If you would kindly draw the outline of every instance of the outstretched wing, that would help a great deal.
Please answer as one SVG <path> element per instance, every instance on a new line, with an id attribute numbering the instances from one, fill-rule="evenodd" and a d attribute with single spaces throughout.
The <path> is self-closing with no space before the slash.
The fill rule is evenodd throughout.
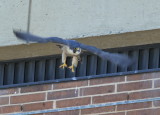
<path id="1" fill-rule="evenodd" d="M 58 37 L 54 37 L 44 38 L 37 36 L 27 33 L 23 32 L 19 32 L 14 30 L 13 32 L 15 35 L 16 36 L 20 39 L 27 41 L 30 41 L 42 43 L 52 42 L 61 44 L 68 45 L 68 40 L 64 40 L 64 39 Z"/>
<path id="2" fill-rule="evenodd" d="M 16 36 L 21 39 L 27 41 L 33 41 L 37 42 L 42 43 L 52 42 L 61 44 L 68 45 L 72 47 L 79 47 L 84 50 L 86 50 L 94 54 L 99 56 L 100 57 L 105 60 L 108 60 L 112 62 L 121 66 L 127 66 L 133 63 L 133 60 L 128 57 L 128 56 L 120 54 L 114 53 L 105 52 L 100 49 L 99 49 L 95 47 L 83 44 L 73 40 L 65 40 L 61 38 L 55 37 L 44 38 L 37 36 L 27 33 L 15 31 L 13 31 Z"/>
<path id="3" fill-rule="evenodd" d="M 115 64 L 122 66 L 128 66 L 132 64 L 133 62 L 133 60 L 126 55 L 115 53 L 113 53 L 105 52 L 100 49 L 96 48 L 97 47 L 87 45 L 80 43 L 80 48 L 84 50 L 86 50 L 94 54 L 99 56 L 100 57 L 105 60 L 108 60 L 114 63 Z"/>

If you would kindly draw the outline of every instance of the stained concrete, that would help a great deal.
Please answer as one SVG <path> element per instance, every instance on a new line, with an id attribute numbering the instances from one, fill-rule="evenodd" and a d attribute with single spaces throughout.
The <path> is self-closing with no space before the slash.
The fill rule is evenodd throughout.
<path id="1" fill-rule="evenodd" d="M 0 46 L 6 46 L 20 44 L 24 43 L 18 40 L 17 40 L 13 34 L 13 29 L 19 29 L 27 31 L 28 14 L 29 0 L 0 0 Z"/>
<path id="2" fill-rule="evenodd" d="M 56 36 L 61 37 L 66 39 L 81 38 L 93 36 L 107 35 L 114 34 L 125 33 L 130 32 L 147 30 L 156 29 L 160 28 L 160 0 L 32 0 L 30 32 L 44 37 L 49 36 Z"/>
<path id="3" fill-rule="evenodd" d="M 110 35 L 93 37 L 89 37 L 81 39 L 75 39 L 82 43 L 84 43 L 88 45 L 92 45 L 102 49 L 111 48 L 121 47 L 130 46 L 140 45 L 149 44 L 160 43 L 160 29 L 155 29 L 157 30 L 142 31 L 136 32 L 132 32 L 121 34 Z M 61 51 L 56 45 L 52 43 L 48 43 L 44 44 L 32 43 L 34 44 L 26 45 L 27 44 L 13 46 L 9 46 L 1 47 L 0 50 L 1 57 L 0 55 L 0 60 L 6 60 L 22 58 L 27 58 L 41 56 L 45 56 L 49 55 L 60 54 L 61 52 Z"/>
<path id="4" fill-rule="evenodd" d="M 146 44 L 159 43 L 160 41 L 159 37 L 160 35 L 160 0 L 122 0 L 124 1 L 116 0 L 0 0 L 0 20 L 1 24 L 0 29 L 0 60 L 7 60 L 12 59 L 32 57 L 50 55 L 56 54 L 60 54 L 60 50 L 52 43 L 44 44 L 40 44 L 34 43 L 26 46 L 26 43 L 19 40 L 14 36 L 12 30 L 15 29 L 20 29 L 26 32 L 28 28 L 31 33 L 45 37 L 56 36 L 61 37 L 65 39 L 75 39 L 81 42 L 86 44 L 95 46 L 103 49 L 117 47 L 122 47 L 126 46 Z"/>
<path id="5" fill-rule="evenodd" d="M 24 44 L 26 42 L 18 41 L 14 35 L 13 37 L 12 28 L 19 29 L 26 31 L 28 27 L 30 32 L 37 35 L 46 37 L 55 36 L 61 37 L 65 39 L 70 39 L 83 38 L 87 37 L 108 35 L 115 34 L 131 32 L 149 30 L 156 29 L 160 28 L 160 1 L 158 0 L 99 0 L 0 0 L 0 16 L 1 16 L 0 20 L 1 24 L 0 29 L 0 46 L 7 46 L 20 44 Z M 28 11 L 30 7 L 30 12 Z"/>

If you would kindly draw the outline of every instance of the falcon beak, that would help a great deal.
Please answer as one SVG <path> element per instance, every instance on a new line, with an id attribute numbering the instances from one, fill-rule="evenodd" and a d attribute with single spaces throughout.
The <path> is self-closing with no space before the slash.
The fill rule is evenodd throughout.
<path id="1" fill-rule="evenodd" d="M 76 53 L 77 49 L 75 47 L 73 50 L 73 53 Z"/>

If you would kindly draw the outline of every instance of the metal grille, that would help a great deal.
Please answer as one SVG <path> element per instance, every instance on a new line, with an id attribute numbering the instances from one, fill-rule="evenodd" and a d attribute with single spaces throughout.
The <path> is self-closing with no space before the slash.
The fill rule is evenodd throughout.
<path id="1" fill-rule="evenodd" d="M 40 57 L 27 59 L 13 60 L 0 62 L 0 88 L 3 88 L 3 86 L 14 86 L 14 84 L 24 84 L 43 81 L 58 80 L 62 80 L 70 78 L 75 78 L 88 76 L 106 74 L 104 75 L 115 73 L 122 73 L 142 70 L 146 70 L 160 68 L 160 44 L 154 44 L 150 45 L 137 46 L 118 48 L 104 50 L 106 51 L 120 53 L 128 55 L 136 60 L 136 62 L 131 66 L 127 68 L 122 68 L 108 61 L 104 61 L 102 60 L 98 57 L 92 54 L 86 53 L 82 55 L 82 62 L 79 63 L 75 73 L 72 73 L 68 68 L 64 69 L 58 68 L 61 63 L 61 55 L 51 56 Z M 67 57 L 67 64 L 71 66 L 71 57 Z"/>

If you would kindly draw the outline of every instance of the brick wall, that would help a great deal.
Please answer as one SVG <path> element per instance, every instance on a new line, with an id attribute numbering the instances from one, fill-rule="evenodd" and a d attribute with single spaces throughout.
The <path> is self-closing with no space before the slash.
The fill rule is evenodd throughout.
<path id="1" fill-rule="evenodd" d="M 0 112 L 1 114 L 26 112 L 62 108 L 79 106 L 81 107 L 87 105 L 99 105 L 103 103 L 108 103 L 122 101 L 132 100 L 147 99 L 151 98 L 160 97 L 160 72 L 151 72 L 153 73 L 133 74 L 135 75 L 120 76 L 101 78 L 88 80 L 69 82 L 38 85 L 6 89 L 0 89 Z M 85 114 L 100 115 L 159 115 L 160 111 L 160 101 L 150 101 L 135 103 L 125 104 L 121 104 L 109 106 L 97 107 L 93 107 L 85 109 L 76 109 L 74 110 L 57 112 L 36 114 L 34 115 L 81 115 Z"/>

